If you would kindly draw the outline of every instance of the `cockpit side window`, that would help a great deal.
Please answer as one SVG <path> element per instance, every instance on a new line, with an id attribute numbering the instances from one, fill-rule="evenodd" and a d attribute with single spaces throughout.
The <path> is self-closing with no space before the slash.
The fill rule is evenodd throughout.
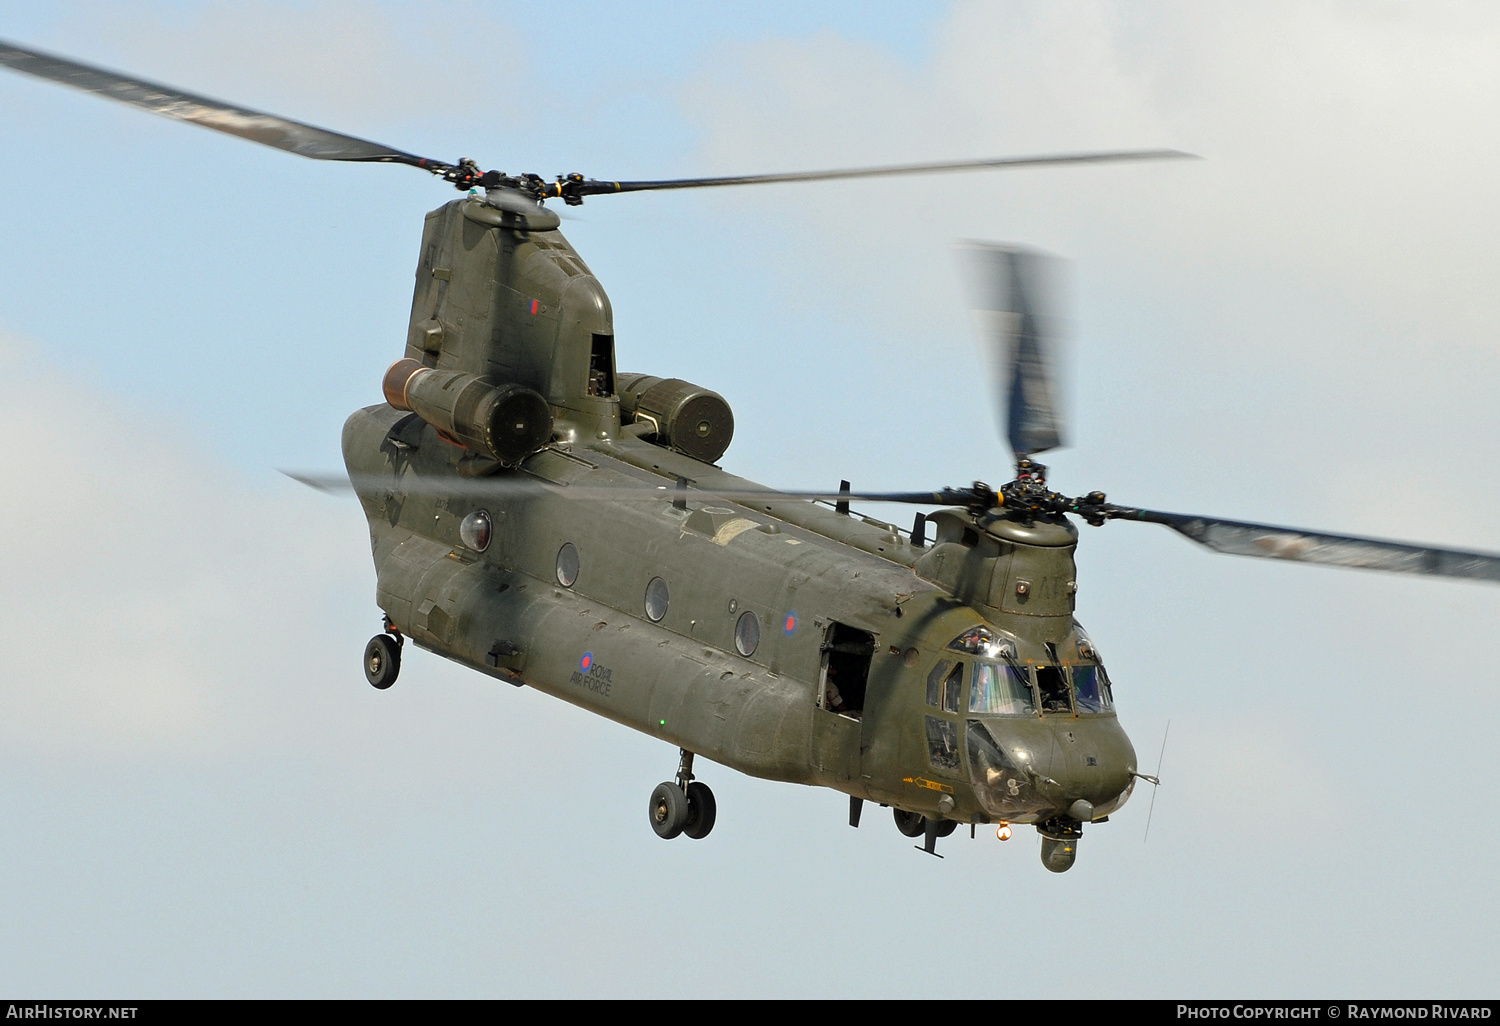
<path id="1" fill-rule="evenodd" d="M 945 712 L 959 713 L 964 672 L 964 664 L 958 663 L 945 681 L 942 707 Z"/>
<path id="2" fill-rule="evenodd" d="M 1061 667 L 1052 665 L 1036 667 L 1036 676 L 1041 707 L 1044 713 L 1072 713 L 1072 708 L 1069 693 L 1068 683 Z"/>
<path id="3" fill-rule="evenodd" d="M 936 707 L 940 704 L 942 691 L 942 683 L 952 664 L 951 660 L 940 660 L 933 668 L 927 680 L 926 705 Z"/>
<path id="4" fill-rule="evenodd" d="M 927 683 L 926 704 L 933 707 L 941 707 L 945 712 L 958 713 L 960 706 L 965 663 L 961 662 L 955 664 L 948 660 L 941 660 L 930 672 Z"/>
<path id="5" fill-rule="evenodd" d="M 950 773 L 957 773 L 960 768 L 958 749 L 958 728 L 955 722 L 937 717 L 925 716 L 925 723 L 930 765 L 935 769 Z"/>

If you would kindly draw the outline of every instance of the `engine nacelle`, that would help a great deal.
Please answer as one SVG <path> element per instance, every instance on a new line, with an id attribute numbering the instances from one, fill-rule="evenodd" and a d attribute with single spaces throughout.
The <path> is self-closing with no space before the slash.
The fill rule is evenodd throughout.
<path id="1" fill-rule="evenodd" d="M 714 463 L 724 454 L 732 439 L 734 422 L 732 412 L 726 400 L 716 392 L 679 379 L 666 379 L 640 374 L 619 374 L 616 387 L 622 412 L 649 424 L 656 441 L 706 463 Z"/>
<path id="2" fill-rule="evenodd" d="M 393 364 L 384 377 L 383 390 L 387 402 L 398 410 L 414 412 L 451 442 L 512 466 L 550 442 L 553 430 L 552 410 L 545 399 L 535 390 L 515 383 L 495 385 L 469 373 L 431 369 L 411 359 L 403 359 Z"/>

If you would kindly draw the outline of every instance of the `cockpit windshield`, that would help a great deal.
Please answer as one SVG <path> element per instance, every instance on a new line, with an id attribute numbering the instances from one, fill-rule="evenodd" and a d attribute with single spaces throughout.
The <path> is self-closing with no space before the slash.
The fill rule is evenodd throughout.
<path id="1" fill-rule="evenodd" d="M 1110 682 L 1102 665 L 1095 661 L 1074 663 L 1067 657 L 1060 659 L 1056 646 L 1050 643 L 1046 647 L 1054 662 L 1046 664 L 1022 663 L 1017 658 L 1017 640 L 1000 631 L 977 625 L 953 640 L 947 649 L 975 657 L 970 664 L 968 709 L 970 713 L 1004 716 L 1064 715 L 1109 713 L 1113 710 Z M 964 676 L 964 661 L 940 660 L 928 677 L 927 704 L 951 712 L 958 712 L 958 691 Z M 1082 657 L 1097 661 L 1096 651 L 1079 629 L 1078 651 Z"/>
<path id="2" fill-rule="evenodd" d="M 1113 707 L 1111 691 L 1107 675 L 1101 665 L 1076 665 L 1071 668 L 1077 708 L 1080 713 L 1097 713 L 1109 711 Z"/>
<path id="3" fill-rule="evenodd" d="M 1023 671 L 1011 666 L 976 661 L 973 668 L 969 705 L 969 712 L 1010 716 L 1035 715 L 1035 704 L 1030 683 Z"/>

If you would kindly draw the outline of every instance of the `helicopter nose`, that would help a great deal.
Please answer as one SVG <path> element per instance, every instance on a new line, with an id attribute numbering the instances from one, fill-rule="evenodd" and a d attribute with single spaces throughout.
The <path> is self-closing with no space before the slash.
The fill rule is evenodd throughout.
<path id="1" fill-rule="evenodd" d="M 1056 782 L 1061 804 L 1069 817 L 1082 822 L 1089 822 L 1118 808 L 1130 786 L 1136 766 L 1135 752 L 1128 738 L 1115 719 L 1111 717 L 1094 720 L 1077 719 L 1057 728 L 1051 775 Z"/>

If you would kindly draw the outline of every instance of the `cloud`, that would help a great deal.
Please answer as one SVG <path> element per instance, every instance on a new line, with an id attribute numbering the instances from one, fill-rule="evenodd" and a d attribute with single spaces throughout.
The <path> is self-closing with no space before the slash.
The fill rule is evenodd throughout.
<path id="1" fill-rule="evenodd" d="M 917 396 L 938 437 L 991 421 L 986 398 L 970 400 L 949 376 L 976 366 L 950 242 L 964 237 L 1023 241 L 1076 260 L 1077 444 L 1119 466 L 1155 452 L 1206 480 L 1193 490 L 1235 499 L 1240 479 L 1295 481 L 1299 500 L 1315 489 L 1329 525 L 1348 491 L 1286 476 L 1280 468 L 1299 460 L 1332 472 L 1354 457 L 1375 462 L 1360 478 L 1395 483 L 1429 453 L 1486 453 L 1500 438 L 1489 399 L 1500 386 L 1499 199 L 1488 181 L 1500 150 L 1500 14 L 1464 5 L 1417 9 L 1328 4 L 1192 5 L 961 3 L 952 10 L 925 65 L 909 66 L 873 47 L 834 38 L 775 40 L 726 46 L 680 94 L 708 169 L 742 171 L 1129 147 L 1176 146 L 1207 158 L 1193 163 L 1021 171 L 781 189 L 766 234 L 779 289 L 844 332 L 820 343 L 854 390 Z M 1500 499 L 1492 476 L 1460 459 L 1424 469 L 1450 486 Z M 767 209 L 765 193 L 726 198 L 744 216 Z M 1407 518 L 1389 504 L 1390 516 L 1368 529 L 1399 533 Z M 1242 505 L 1242 515 L 1289 515 Z M 1201 460 L 1201 452 L 1232 454 L 1233 460 Z"/>
<path id="2" fill-rule="evenodd" d="M 1500 260 L 1485 229 L 1500 212 L 1486 180 L 1500 148 L 1500 65 L 1490 59 L 1500 46 L 1500 17 L 1471 8 L 1466 16 L 1333 4 L 1155 6 L 1067 3 L 1041 5 L 959 4 L 926 66 L 913 68 L 870 46 L 829 38 L 729 46 L 683 93 L 683 108 L 705 133 L 701 151 L 713 169 L 786 168 L 1128 147 L 1177 146 L 1208 158 L 1197 165 L 1060 170 L 914 179 L 880 188 L 904 201 L 870 218 L 866 188 L 829 186 L 803 191 L 818 229 L 864 203 L 870 228 L 846 246 L 846 232 L 826 235 L 828 246 L 856 259 L 878 235 L 1009 221 L 1012 231 L 1035 232 L 1076 248 L 1084 241 L 1129 250 L 1169 268 L 1250 276 L 1255 285 L 1315 281 L 1342 299 L 1410 320 L 1413 310 L 1451 304 L 1456 289 L 1480 302 Z"/>
<path id="3" fill-rule="evenodd" d="M 302 660 L 313 658 L 308 641 L 333 619 L 321 603 L 348 586 L 363 534 L 349 531 L 348 514 L 273 482 L 250 483 L 191 442 L 191 426 L 155 410 L 135 407 L 37 361 L 33 344 L 0 338 L 0 355 L 13 370 L 0 411 L 0 429 L 6 438 L 5 487 L 0 490 L 0 622 L 5 625 L 4 687 L 0 689 L 0 734 L 6 746 L 142 756 L 189 749 L 208 740 L 243 745 L 257 729 L 237 716 L 259 704 L 244 698 L 279 691 Z"/>
<path id="4" fill-rule="evenodd" d="M 510 91 L 526 72 L 526 60 L 509 25 L 470 5 L 447 2 L 411 8 L 378 4 L 372 0 L 334 0 L 316 3 L 243 0 L 182 10 L 176 6 L 124 10 L 109 4 L 95 6 L 77 22 L 92 29 L 105 56 L 94 58 L 146 78 L 343 131 L 356 132 L 398 119 L 440 123 L 462 113 L 467 121 L 481 107 L 490 122 L 508 115 L 487 101 Z"/>

